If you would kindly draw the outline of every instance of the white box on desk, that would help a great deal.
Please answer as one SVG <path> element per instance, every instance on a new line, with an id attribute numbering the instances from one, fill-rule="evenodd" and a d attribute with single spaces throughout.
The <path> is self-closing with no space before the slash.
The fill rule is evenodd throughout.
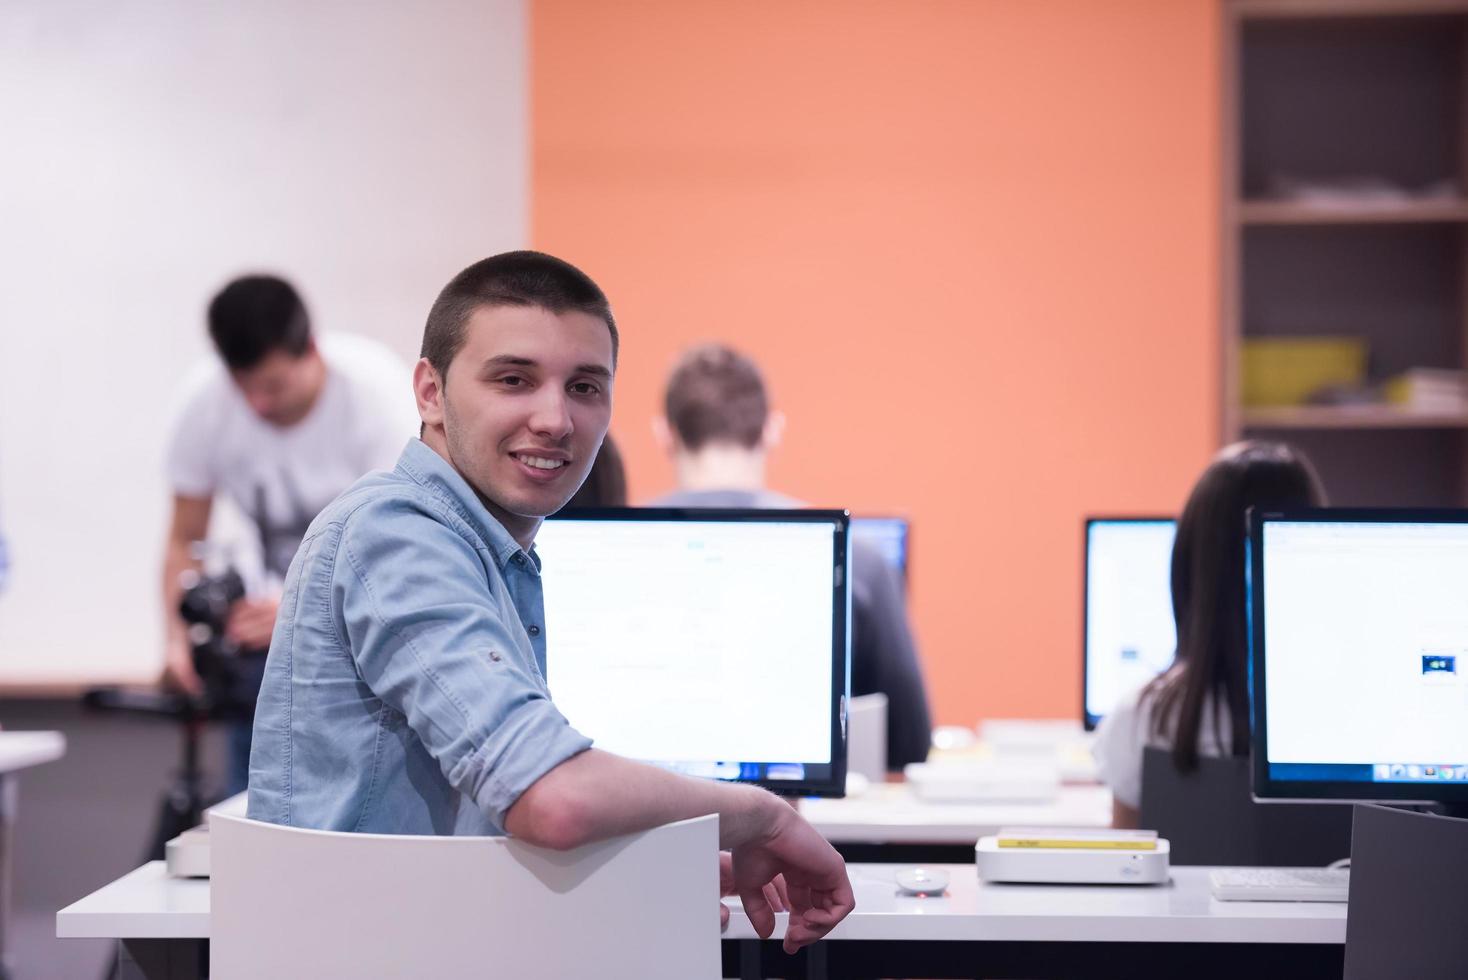
<path id="1" fill-rule="evenodd" d="M 986 803 L 991 802 L 1046 803 L 1054 801 L 1060 792 L 1059 772 L 1054 766 L 986 761 L 939 761 L 926 763 L 912 763 L 904 767 L 904 777 L 915 797 L 932 802 Z"/>
<path id="2" fill-rule="evenodd" d="M 167 842 L 165 846 L 166 867 L 169 877 L 210 877 L 210 846 L 207 826 L 200 826 L 187 831 Z"/>
<path id="3" fill-rule="evenodd" d="M 976 729 L 979 739 L 999 754 L 1048 753 L 1085 737 L 1085 733 L 1079 721 L 1074 719 L 987 719 L 979 722 Z"/>
<path id="4" fill-rule="evenodd" d="M 1167 840 L 1158 838 L 1154 850 L 1134 850 L 1111 848 L 1028 848 L 1000 847 L 996 836 L 981 837 L 976 846 L 976 868 L 979 879 L 987 882 L 1077 884 L 1160 884 L 1169 881 L 1170 846 Z"/>

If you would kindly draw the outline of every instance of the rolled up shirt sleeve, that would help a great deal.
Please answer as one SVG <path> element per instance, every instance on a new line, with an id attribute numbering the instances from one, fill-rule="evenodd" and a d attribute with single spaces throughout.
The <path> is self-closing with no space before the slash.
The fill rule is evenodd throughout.
<path id="1" fill-rule="evenodd" d="M 345 529 L 333 589 L 349 648 L 364 682 L 389 708 L 398 711 L 440 767 L 447 781 L 503 828 L 505 814 L 524 791 L 555 766 L 590 747 L 592 741 L 573 729 L 552 703 L 517 614 L 490 552 L 453 528 L 400 500 L 361 509 Z"/>

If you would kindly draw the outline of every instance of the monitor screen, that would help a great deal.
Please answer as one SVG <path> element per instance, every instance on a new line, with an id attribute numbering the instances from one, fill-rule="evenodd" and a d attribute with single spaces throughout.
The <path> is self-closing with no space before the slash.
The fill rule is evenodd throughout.
<path id="1" fill-rule="evenodd" d="M 844 793 L 846 754 L 843 719 L 849 672 L 848 517 L 841 511 L 634 509 L 583 511 L 545 521 L 535 542 L 541 560 L 546 620 L 547 680 L 554 702 L 574 727 L 608 751 L 692 775 L 756 783 L 782 792 L 833 795 Z"/>
<path id="2" fill-rule="evenodd" d="M 1124 698 L 1166 669 L 1174 660 L 1176 640 L 1170 585 L 1170 568 L 1176 521 L 1169 518 L 1089 518 L 1085 526 L 1085 567 L 1083 668 L 1083 722 L 1089 731 Z"/>
<path id="3" fill-rule="evenodd" d="M 898 517 L 867 517 L 851 517 L 850 530 L 853 540 L 869 545 L 881 553 L 888 563 L 897 573 L 902 583 L 906 585 L 908 577 L 910 525 L 907 519 Z"/>
<path id="4" fill-rule="evenodd" d="M 1318 510 L 1255 513 L 1251 522 L 1251 659 L 1253 682 L 1254 793 L 1261 798 L 1468 801 L 1468 558 L 1468 511 Z"/>

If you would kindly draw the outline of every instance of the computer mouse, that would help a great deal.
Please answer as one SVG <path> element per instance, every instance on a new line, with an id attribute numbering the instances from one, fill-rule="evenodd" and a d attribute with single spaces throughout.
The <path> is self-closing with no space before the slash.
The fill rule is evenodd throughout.
<path id="1" fill-rule="evenodd" d="M 914 895 L 943 894 L 949 882 L 949 873 L 943 870 L 918 867 L 897 869 L 895 879 L 900 890 L 905 894 Z"/>

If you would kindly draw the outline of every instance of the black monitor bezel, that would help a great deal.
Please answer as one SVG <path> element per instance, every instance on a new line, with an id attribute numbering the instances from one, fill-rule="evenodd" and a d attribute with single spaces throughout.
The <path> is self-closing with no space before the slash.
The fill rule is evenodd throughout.
<path id="1" fill-rule="evenodd" d="M 1251 745 L 1253 794 L 1256 799 L 1275 801 L 1377 801 L 1401 803 L 1468 803 L 1468 782 L 1408 783 L 1274 779 L 1269 775 L 1268 754 L 1265 624 L 1266 620 L 1263 541 L 1265 523 L 1419 523 L 1468 524 L 1468 510 L 1428 508 L 1272 508 L 1262 511 L 1252 507 L 1248 513 L 1249 567 L 1249 662 L 1251 678 Z"/>
<path id="2" fill-rule="evenodd" d="M 759 786 L 784 796 L 844 797 L 847 769 L 846 717 L 850 698 L 850 579 L 850 515 L 848 511 L 829 509 L 705 508 L 682 507 L 569 508 L 549 517 L 546 521 L 569 520 L 834 524 L 832 608 L 833 630 L 831 716 L 831 765 L 826 778 L 737 780 L 742 784 Z"/>
<path id="3" fill-rule="evenodd" d="M 1116 516 L 1092 515 L 1084 518 L 1082 526 L 1082 539 L 1081 586 L 1082 596 L 1081 639 L 1080 647 L 1081 656 L 1080 718 L 1084 731 L 1094 731 L 1105 715 L 1091 715 L 1087 709 L 1090 671 L 1089 666 L 1089 636 L 1090 590 L 1089 566 L 1091 531 L 1093 524 L 1114 524 L 1171 523 L 1176 527 L 1177 517 L 1172 515 L 1154 516 Z"/>

